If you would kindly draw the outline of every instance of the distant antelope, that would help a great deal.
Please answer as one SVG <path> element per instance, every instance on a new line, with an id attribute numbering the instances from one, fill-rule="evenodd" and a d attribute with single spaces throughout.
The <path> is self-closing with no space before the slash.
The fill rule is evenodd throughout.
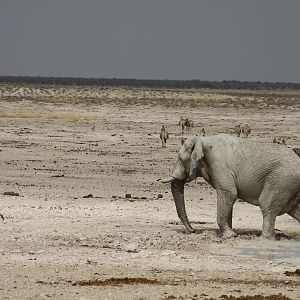
<path id="1" fill-rule="evenodd" d="M 233 133 L 237 134 L 237 137 L 240 137 L 242 130 L 241 129 L 241 125 L 239 124 L 235 126 L 234 129 Z"/>
<path id="2" fill-rule="evenodd" d="M 206 132 L 204 128 L 204 126 L 201 131 L 203 136 L 206 136 Z"/>
<path id="3" fill-rule="evenodd" d="M 245 137 L 245 138 L 249 138 L 248 137 L 251 132 L 251 129 L 249 125 L 247 124 L 246 124 L 242 126 L 239 124 L 235 126 L 234 133 L 236 133 L 238 137 L 240 137 L 242 133 Z"/>
<path id="4" fill-rule="evenodd" d="M 244 134 L 245 138 L 249 138 L 248 137 L 251 132 L 251 129 L 249 125 L 248 124 L 244 124 L 246 125 L 242 126 L 242 133 Z"/>
<path id="5" fill-rule="evenodd" d="M 181 128 L 181 132 L 184 133 L 185 125 L 185 120 L 182 116 L 179 122 L 179 127 Z"/>
<path id="6" fill-rule="evenodd" d="M 193 121 L 188 119 L 189 118 L 184 119 L 182 116 L 179 122 L 179 125 L 181 129 L 181 132 L 184 133 L 184 129 L 186 129 L 186 131 L 189 131 L 191 127 L 192 128 L 194 127 L 194 123 Z"/>
<path id="7" fill-rule="evenodd" d="M 276 136 L 273 140 L 273 143 L 281 144 L 286 145 L 287 143 L 285 138 L 278 138 L 277 140 Z"/>
<path id="8" fill-rule="evenodd" d="M 169 134 L 166 130 L 164 126 L 164 124 L 161 129 L 160 135 L 161 143 L 162 141 L 162 146 L 163 148 L 166 147 L 166 143 L 168 138 L 169 138 Z"/>
<path id="9" fill-rule="evenodd" d="M 185 122 L 187 130 L 191 130 L 189 129 L 194 127 L 194 123 L 193 120 L 186 118 Z"/>

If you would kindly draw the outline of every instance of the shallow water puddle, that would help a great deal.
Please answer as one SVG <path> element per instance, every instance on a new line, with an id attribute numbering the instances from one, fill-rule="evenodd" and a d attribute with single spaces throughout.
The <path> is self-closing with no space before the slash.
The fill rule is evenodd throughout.
<path id="1" fill-rule="evenodd" d="M 238 250 L 237 255 L 248 256 L 252 258 L 275 261 L 282 261 L 292 263 L 296 265 L 300 266 L 300 241 L 277 241 L 277 242 L 265 244 L 259 244 L 256 246 L 250 246 L 241 247 L 236 250 Z"/>

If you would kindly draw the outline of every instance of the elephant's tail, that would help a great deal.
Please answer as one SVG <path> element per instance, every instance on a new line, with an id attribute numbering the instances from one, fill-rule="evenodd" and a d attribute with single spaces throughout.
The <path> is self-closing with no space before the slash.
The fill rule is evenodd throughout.
<path id="1" fill-rule="evenodd" d="M 300 148 L 293 148 L 292 150 L 300 157 Z"/>

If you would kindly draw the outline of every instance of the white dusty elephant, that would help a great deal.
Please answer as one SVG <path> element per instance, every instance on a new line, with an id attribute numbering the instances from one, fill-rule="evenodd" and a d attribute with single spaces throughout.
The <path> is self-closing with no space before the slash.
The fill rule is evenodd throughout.
<path id="1" fill-rule="evenodd" d="M 232 229 L 232 209 L 237 198 L 260 207 L 263 217 L 262 237 L 275 238 L 275 221 L 277 216 L 287 213 L 300 222 L 300 158 L 291 150 L 284 146 L 271 143 L 269 144 L 243 140 L 226 134 L 213 136 L 188 138 L 180 148 L 177 161 L 171 177 L 162 180 L 163 183 L 171 182 L 171 188 L 178 215 L 188 232 L 195 232 L 190 224 L 186 214 L 184 199 L 184 184 L 202 176 L 217 192 L 217 221 L 224 237 L 230 237 L 236 234 Z"/>

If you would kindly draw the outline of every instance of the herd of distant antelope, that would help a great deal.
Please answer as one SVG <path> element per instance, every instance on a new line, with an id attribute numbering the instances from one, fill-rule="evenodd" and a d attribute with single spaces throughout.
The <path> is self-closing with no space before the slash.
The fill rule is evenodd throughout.
<path id="1" fill-rule="evenodd" d="M 247 139 L 249 136 L 252 130 L 249 125 L 247 123 L 243 125 L 239 124 L 235 126 L 233 131 L 232 133 L 237 135 L 238 137 L 242 137 L 242 136 Z M 178 124 L 180 128 L 182 134 L 185 132 L 189 132 L 192 127 L 193 129 L 194 125 L 194 124 L 193 120 L 187 118 L 181 117 L 179 122 Z M 169 138 L 169 134 L 164 125 L 163 125 L 160 132 L 160 138 L 162 143 L 162 147 L 165 148 L 166 147 L 166 143 Z M 276 138 L 276 136 L 273 140 L 273 143 L 286 145 L 286 139 L 282 137 L 283 138 Z M 293 150 L 300 158 L 300 148 L 293 148 Z M 206 132 L 203 126 L 201 130 L 201 135 L 204 136 L 206 135 Z M 184 141 L 184 139 L 181 140 Z"/>

